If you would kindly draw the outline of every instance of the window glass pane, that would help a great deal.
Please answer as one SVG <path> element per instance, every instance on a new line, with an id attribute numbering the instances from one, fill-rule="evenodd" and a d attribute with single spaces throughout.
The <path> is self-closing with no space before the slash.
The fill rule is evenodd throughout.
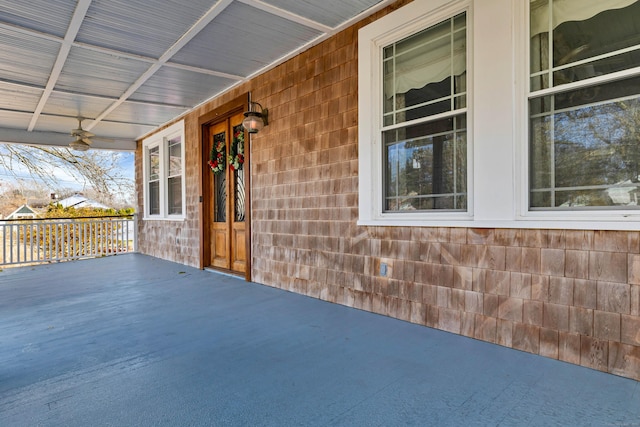
<path id="1" fill-rule="evenodd" d="M 394 46 L 393 45 L 385 48 L 384 47 L 383 54 L 384 60 L 393 56 L 394 48 Z"/>
<path id="2" fill-rule="evenodd" d="M 245 203 L 246 199 L 245 186 L 245 170 L 243 166 L 245 151 L 244 129 L 241 123 L 237 125 L 233 126 L 233 138 L 229 154 L 235 156 L 234 161 L 229 164 L 233 163 L 233 186 L 234 192 L 233 207 L 235 222 L 243 222 L 245 219 Z"/>
<path id="3" fill-rule="evenodd" d="M 466 13 L 465 15 L 464 13 L 459 15 L 454 18 L 454 30 L 464 30 L 466 27 Z"/>
<path id="4" fill-rule="evenodd" d="M 175 176 L 181 174 L 182 169 L 181 156 L 181 141 L 180 137 L 176 137 L 176 138 L 169 140 L 168 144 L 169 160 L 169 176 Z"/>
<path id="5" fill-rule="evenodd" d="M 227 218 L 226 214 L 227 210 L 227 181 L 226 164 L 228 147 L 227 146 L 227 139 L 226 132 L 219 132 L 221 133 L 214 134 L 212 143 L 215 148 L 216 146 L 216 157 L 212 161 L 215 168 L 223 168 L 214 174 L 215 195 L 214 208 L 214 222 L 226 222 Z"/>
<path id="6" fill-rule="evenodd" d="M 530 205 L 534 208 L 566 208 L 577 209 L 591 207 L 612 207 L 621 206 L 634 208 L 638 206 L 637 197 L 640 175 L 640 76 L 602 85 L 592 86 L 530 100 L 530 160 Z"/>
<path id="7" fill-rule="evenodd" d="M 640 116 L 640 77 L 626 76 L 607 83 L 594 84 L 588 79 L 640 67 L 640 0 L 609 0 L 585 2 L 581 0 L 531 0 L 530 7 L 531 49 L 531 91 L 559 88 L 544 96 L 534 96 L 529 99 L 530 129 L 529 205 L 533 209 L 634 209 L 638 207 L 637 195 L 640 170 L 640 155 L 638 151 Z M 561 90 L 568 83 L 574 83 L 572 90 Z"/>
<path id="8" fill-rule="evenodd" d="M 531 46 L 530 51 L 532 80 L 530 89 L 537 90 L 549 87 L 549 77 L 553 75 L 553 86 L 569 83 L 633 68 L 640 66 L 640 1 L 628 0 L 605 0 L 598 2 L 585 2 L 581 0 L 531 0 L 530 18 L 531 30 Z M 554 69 L 549 71 L 550 63 Z"/>
<path id="9" fill-rule="evenodd" d="M 466 121 L 463 114 L 459 116 L 383 132 L 384 150 L 384 180 L 385 188 L 384 207 L 385 211 L 448 210 L 466 210 L 467 204 L 466 193 L 467 189 L 466 162 Z"/>
<path id="10" fill-rule="evenodd" d="M 241 222 L 245 221 L 246 210 L 245 203 L 246 198 L 245 185 L 245 169 L 239 170 L 234 170 L 233 174 L 234 176 L 234 202 L 235 222 Z"/>
<path id="11" fill-rule="evenodd" d="M 149 200 L 149 215 L 160 215 L 160 200 L 159 181 L 154 181 L 149 183 L 149 190 L 148 194 Z"/>
<path id="12" fill-rule="evenodd" d="M 531 0 L 530 11 L 530 28 L 531 32 L 530 36 L 530 68 L 532 74 L 549 68 L 549 42 L 548 35 L 550 30 L 549 25 L 549 0 Z"/>
<path id="13" fill-rule="evenodd" d="M 462 30 L 454 33 L 453 40 L 453 48 L 452 46 L 453 62 L 452 67 L 454 68 L 453 79 L 453 93 L 458 94 L 466 92 L 466 31 Z"/>
<path id="14" fill-rule="evenodd" d="M 182 213 L 182 179 L 180 176 L 168 178 L 168 214 L 173 215 L 178 215 Z"/>
<path id="15" fill-rule="evenodd" d="M 184 214 L 184 197 L 182 186 L 184 182 L 183 157 L 184 122 L 178 122 L 143 141 L 143 148 L 144 154 L 143 163 L 145 174 L 144 178 L 145 198 L 144 202 L 145 208 L 145 214 L 165 218 L 171 216 Z"/>
<path id="16" fill-rule="evenodd" d="M 383 122 L 386 126 L 454 110 L 464 103 L 464 98 L 453 99 L 454 94 L 466 94 L 466 15 L 462 14 L 422 31 L 384 48 L 383 79 L 384 105 Z"/>
<path id="17" fill-rule="evenodd" d="M 148 151 L 149 160 L 148 158 L 149 170 L 149 180 L 155 180 L 159 179 L 160 168 L 159 147 L 160 146 L 150 147 Z"/>

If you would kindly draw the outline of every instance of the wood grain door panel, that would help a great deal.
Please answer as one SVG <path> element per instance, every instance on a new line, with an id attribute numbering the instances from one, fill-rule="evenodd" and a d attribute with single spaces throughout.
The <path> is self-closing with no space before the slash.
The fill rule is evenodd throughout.
<path id="1" fill-rule="evenodd" d="M 243 163 L 236 171 L 232 166 L 229 155 L 235 156 L 240 151 L 245 152 L 249 150 L 245 143 L 245 133 L 241 126 L 244 115 L 240 113 L 210 125 L 207 133 L 208 137 L 208 152 L 212 153 L 212 148 L 224 143 L 224 169 L 217 172 L 210 171 L 209 184 L 210 210 L 209 214 L 210 250 L 210 266 L 242 273 L 246 272 L 247 266 L 246 203 L 245 184 L 249 166 Z M 222 148 L 213 152 L 214 159 L 218 151 L 222 153 Z"/>

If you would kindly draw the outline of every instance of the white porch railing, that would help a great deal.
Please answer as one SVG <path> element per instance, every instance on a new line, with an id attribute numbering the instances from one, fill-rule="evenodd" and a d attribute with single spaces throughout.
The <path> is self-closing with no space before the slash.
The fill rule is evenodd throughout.
<path id="1" fill-rule="evenodd" d="M 0 221 L 0 266 L 20 265 L 81 259 L 113 255 L 137 250 L 136 228 L 136 215 L 128 216 L 86 217 L 63 219 L 28 219 Z"/>

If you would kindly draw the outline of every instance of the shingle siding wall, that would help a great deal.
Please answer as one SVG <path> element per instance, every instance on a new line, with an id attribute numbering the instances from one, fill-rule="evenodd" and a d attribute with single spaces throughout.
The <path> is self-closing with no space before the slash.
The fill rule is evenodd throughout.
<path id="1" fill-rule="evenodd" d="M 269 111 L 270 123 L 252 142 L 252 277 L 256 282 L 376 313 L 640 380 L 640 232 L 396 227 L 357 227 L 358 209 L 357 92 L 357 27 L 350 28 L 187 116 L 188 205 L 189 219 L 182 224 L 162 223 L 142 225 L 142 251 L 191 265 L 198 265 L 199 226 L 197 212 L 198 165 L 197 117 L 247 91 Z M 175 246 L 171 233 L 182 233 L 186 242 Z M 382 264 L 386 264 L 386 276 L 381 276 Z"/>

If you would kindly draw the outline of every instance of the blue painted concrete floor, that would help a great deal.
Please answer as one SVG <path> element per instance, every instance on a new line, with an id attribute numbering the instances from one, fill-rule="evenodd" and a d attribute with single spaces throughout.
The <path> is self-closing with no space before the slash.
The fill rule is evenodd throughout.
<path id="1" fill-rule="evenodd" d="M 429 426 L 640 426 L 640 383 L 635 381 L 509 349 L 224 276 L 137 254 L 43 266 L 6 269 L 0 273 L 0 426 L 391 426 L 406 425 Z"/>

